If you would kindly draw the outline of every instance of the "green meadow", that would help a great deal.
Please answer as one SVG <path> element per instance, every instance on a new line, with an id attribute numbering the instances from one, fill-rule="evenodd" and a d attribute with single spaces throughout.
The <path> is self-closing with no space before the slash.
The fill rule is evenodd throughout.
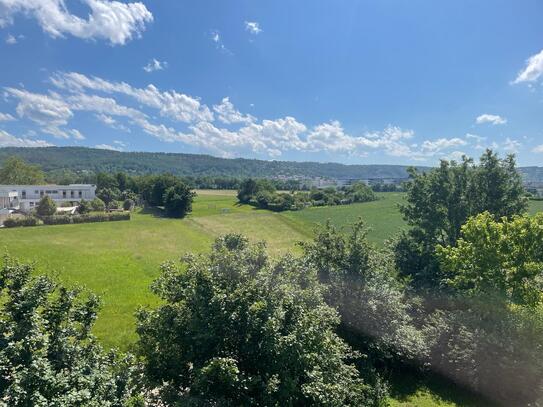
<path id="1" fill-rule="evenodd" d="M 345 206 L 312 208 L 296 212 L 274 213 L 238 205 L 233 191 L 199 191 L 193 206 L 193 212 L 183 220 L 162 218 L 158 214 L 142 210 L 134 213 L 131 221 L 9 229 L 0 229 L 0 246 L 10 254 L 22 260 L 35 262 L 39 272 L 51 274 L 67 285 L 80 285 L 100 295 L 104 303 L 95 328 L 95 333 L 105 346 L 129 349 L 136 339 L 134 328 L 134 313 L 138 306 L 153 306 L 159 301 L 149 290 L 150 283 L 159 275 L 159 265 L 166 260 L 178 259 L 186 252 L 201 252 L 207 250 L 215 237 L 228 232 L 240 232 L 255 240 L 265 240 L 273 256 L 289 251 L 297 251 L 296 242 L 311 238 L 314 228 L 328 220 L 337 227 L 346 227 L 360 217 L 370 226 L 369 239 L 378 246 L 406 226 L 398 210 L 398 204 L 402 202 L 404 195 L 397 193 L 381 193 L 378 201 Z M 458 405 L 453 401 L 439 399 L 433 391 L 418 389 L 415 393 L 397 398 L 393 405 L 401 406 L 420 405 Z M 543 201 L 531 201 L 530 214 L 543 210 Z"/>

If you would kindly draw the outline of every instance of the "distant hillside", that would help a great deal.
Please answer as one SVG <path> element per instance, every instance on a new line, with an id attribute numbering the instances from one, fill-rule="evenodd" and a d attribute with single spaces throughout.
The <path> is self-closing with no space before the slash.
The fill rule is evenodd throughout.
<path id="1" fill-rule="evenodd" d="M 94 172 L 103 171 L 108 172 L 123 171 L 134 174 L 145 174 L 169 172 L 181 176 L 268 177 L 290 177 L 346 179 L 389 178 L 403 178 L 407 176 L 406 170 L 409 166 L 393 165 L 347 165 L 336 163 L 299 162 L 287 161 L 270 161 L 250 159 L 227 159 L 204 155 L 173 153 L 121 152 L 80 147 L 59 147 L 25 148 L 6 147 L 0 149 L 0 165 L 7 157 L 15 155 L 30 163 L 40 165 L 45 172 L 65 169 L 80 172 L 89 171 Z M 520 169 L 527 182 L 543 182 L 543 167 L 526 167 Z M 430 167 L 417 167 L 423 171 Z"/>
<path id="2" fill-rule="evenodd" d="M 44 171 L 48 172 L 57 170 L 66 169 L 78 172 L 85 171 L 104 171 L 108 172 L 123 171 L 134 174 L 144 174 L 168 172 L 181 176 L 218 176 L 241 177 L 304 177 L 313 178 L 318 177 L 339 179 L 350 178 L 403 178 L 407 176 L 406 170 L 408 166 L 390 165 L 346 165 L 335 163 L 300 162 L 284 161 L 269 161 L 249 159 L 227 159 L 204 155 L 172 153 L 132 152 L 121 152 L 79 147 L 61 147 L 23 148 L 7 147 L 0 149 L 0 163 L 8 157 L 15 155 L 30 163 L 40 165 Z"/>

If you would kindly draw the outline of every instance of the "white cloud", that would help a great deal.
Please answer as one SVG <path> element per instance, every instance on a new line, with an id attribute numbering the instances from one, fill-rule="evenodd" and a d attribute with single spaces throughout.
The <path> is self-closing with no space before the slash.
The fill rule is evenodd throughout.
<path id="1" fill-rule="evenodd" d="M 258 22 L 253 22 L 245 21 L 245 29 L 252 34 L 257 35 L 261 33 L 262 31 L 262 29 L 260 27 Z"/>
<path id="2" fill-rule="evenodd" d="M 543 74 L 543 49 L 540 52 L 532 56 L 526 61 L 526 65 L 524 69 L 519 73 L 513 83 L 516 84 L 524 82 L 533 82 L 539 79 Z"/>
<path id="3" fill-rule="evenodd" d="M 1 113 L 0 111 L 0 122 L 5 121 L 14 121 L 15 119 L 12 115 L 5 113 Z"/>
<path id="4" fill-rule="evenodd" d="M 532 149 L 532 152 L 537 153 L 543 153 L 543 144 L 537 146 Z"/>
<path id="5" fill-rule="evenodd" d="M 187 123 L 199 121 L 208 121 L 213 120 L 213 115 L 210 109 L 205 105 L 201 103 L 199 99 L 173 91 L 160 92 L 153 84 L 149 85 L 145 88 L 135 88 L 123 82 L 111 82 L 95 77 L 90 77 L 77 73 L 61 73 L 52 78 L 52 81 L 57 87 L 69 90 L 73 92 L 81 92 L 86 89 L 112 94 L 117 93 L 126 95 L 149 107 L 155 108 L 160 110 L 161 115 L 179 121 Z"/>
<path id="6" fill-rule="evenodd" d="M 11 45 L 17 44 L 17 38 L 10 34 L 6 37 L 5 43 L 6 41 L 6 44 Z"/>
<path id="7" fill-rule="evenodd" d="M 70 132 L 70 133 L 74 139 L 79 140 L 84 140 L 85 138 L 81 132 L 79 130 L 75 129 L 71 129 Z"/>
<path id="8" fill-rule="evenodd" d="M 244 115 L 238 111 L 230 101 L 228 97 L 224 97 L 219 105 L 213 105 L 213 109 L 217 114 L 220 121 L 226 124 L 241 123 L 250 123 L 255 122 L 256 118 L 250 115 Z"/>
<path id="9" fill-rule="evenodd" d="M 222 52 L 226 54 L 232 55 L 233 53 L 224 45 L 220 32 L 217 30 L 213 30 L 210 34 L 210 38 L 213 43 L 214 43 L 216 48 Z"/>
<path id="10" fill-rule="evenodd" d="M 145 25 L 153 20 L 153 16 L 142 2 L 124 3 L 119 1 L 101 0 L 81 0 L 90 9 L 88 19 L 84 19 L 70 13 L 66 7 L 64 0 L 0 0 L 0 26 L 4 26 L 12 23 L 14 15 L 19 14 L 35 18 L 43 30 L 53 37 L 63 37 L 66 33 L 82 39 L 106 39 L 113 45 L 122 45 L 135 37 L 139 37 L 145 29 Z"/>
<path id="11" fill-rule="evenodd" d="M 69 119 L 74 115 L 69 106 L 58 95 L 53 93 L 48 95 L 32 93 L 25 90 L 10 88 L 6 88 L 6 92 L 19 100 L 16 110 L 17 114 L 22 118 L 26 118 L 36 123 L 41 126 L 41 131 L 59 138 L 70 138 L 70 134 L 60 127 L 67 124 Z"/>
<path id="12" fill-rule="evenodd" d="M 6 132 L 7 131 L 0 130 L 0 147 L 43 147 L 50 146 L 53 145 L 43 140 L 35 140 L 27 138 L 19 138 L 12 135 Z"/>
<path id="13" fill-rule="evenodd" d="M 507 123 L 507 119 L 504 118 L 498 115 L 486 114 L 482 114 L 476 118 L 476 122 L 477 124 L 481 124 L 490 123 L 494 125 L 499 125 Z"/>
<path id="14" fill-rule="evenodd" d="M 453 147 L 464 146 L 468 143 L 464 140 L 459 138 L 453 138 L 449 139 L 445 138 L 440 138 L 435 140 L 427 140 L 422 143 L 421 147 L 423 152 L 428 153 L 434 154 Z"/>
<path id="15" fill-rule="evenodd" d="M 166 61 L 162 61 L 162 62 L 154 58 L 153 59 L 149 61 L 147 65 L 143 67 L 143 70 L 148 73 L 150 73 L 156 71 L 163 70 L 167 68 L 168 64 Z"/>
<path id="16" fill-rule="evenodd" d="M 94 146 L 94 148 L 107 150 L 116 151 L 122 151 L 122 148 L 114 146 L 107 144 L 98 144 Z"/>

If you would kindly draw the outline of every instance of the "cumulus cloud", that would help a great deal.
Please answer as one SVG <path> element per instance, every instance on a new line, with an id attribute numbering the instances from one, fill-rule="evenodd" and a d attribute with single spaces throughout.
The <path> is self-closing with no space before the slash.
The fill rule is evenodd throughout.
<path id="1" fill-rule="evenodd" d="M 537 146 L 532 149 L 532 152 L 537 153 L 543 153 L 543 144 Z"/>
<path id="2" fill-rule="evenodd" d="M 15 119 L 12 115 L 5 113 L 0 112 L 0 122 L 5 121 L 14 121 Z"/>
<path id="3" fill-rule="evenodd" d="M 522 143 L 517 140 L 512 139 L 508 137 L 507 137 L 502 147 L 506 152 L 511 153 L 518 153 L 519 150 L 522 145 Z"/>
<path id="4" fill-rule="evenodd" d="M 260 27 L 258 22 L 255 22 L 245 21 L 245 29 L 252 34 L 257 35 L 261 33 L 262 31 L 262 29 Z"/>
<path id="5" fill-rule="evenodd" d="M 7 93 L 18 100 L 16 111 L 19 117 L 28 119 L 38 124 L 43 132 L 58 138 L 70 138 L 70 134 L 60 127 L 68 124 L 68 121 L 73 115 L 69 105 L 62 100 L 58 95 L 53 93 L 49 95 L 33 93 L 28 91 L 14 88 L 5 88 Z"/>
<path id="6" fill-rule="evenodd" d="M 147 106 L 160 110 L 160 115 L 179 121 L 187 123 L 198 121 L 208 121 L 213 120 L 213 115 L 210 109 L 197 98 L 173 91 L 161 91 L 153 85 L 149 85 L 145 88 L 135 88 L 124 82 L 112 82 L 96 77 L 90 77 L 77 73 L 62 73 L 58 74 L 52 78 L 52 82 L 58 87 L 73 92 L 81 92 L 87 89 L 112 94 L 116 93 L 126 95 Z"/>
<path id="7" fill-rule="evenodd" d="M 167 68 L 168 64 L 166 61 L 162 61 L 162 62 L 154 58 L 153 59 L 149 61 L 147 65 L 143 67 L 143 70 L 148 73 L 150 73 L 156 71 L 163 70 Z"/>
<path id="8" fill-rule="evenodd" d="M 213 109 L 217 114 L 220 121 L 226 124 L 241 123 L 250 123 L 255 122 L 256 118 L 250 115 L 243 115 L 239 110 L 235 109 L 234 105 L 230 102 L 229 97 L 224 97 L 219 105 L 213 105 Z"/>
<path id="9" fill-rule="evenodd" d="M 62 37 L 68 34 L 78 38 L 87 39 L 101 39 L 106 40 L 113 45 L 122 45 L 135 37 L 139 37 L 145 29 L 146 24 L 153 21 L 153 15 L 142 2 L 125 3 L 117 1 L 103 0 L 81 0 L 89 9 L 88 19 L 81 18 L 75 14 L 71 14 L 66 7 L 64 0 L 0 0 L 0 25 L 4 26 L 12 23 L 14 15 L 19 14 L 36 19 L 38 23 L 44 31 L 53 37 Z"/>
<path id="10" fill-rule="evenodd" d="M 50 146 L 53 145 L 43 140 L 37 140 L 26 138 L 22 138 L 16 137 L 3 130 L 0 130 L 0 147 L 43 147 Z"/>
<path id="11" fill-rule="evenodd" d="M 495 125 L 499 125 L 507 123 L 507 119 L 504 118 L 498 115 L 488 114 L 482 114 L 476 118 L 476 123 L 479 124 L 484 124 L 489 123 Z"/>
<path id="12" fill-rule="evenodd" d="M 40 131 L 58 137 L 82 139 L 83 135 L 76 130 L 68 128 L 74 115 L 82 113 L 90 114 L 104 124 L 114 129 L 133 130 L 133 134 L 146 134 L 167 143 L 182 143 L 206 152 L 226 157 L 256 154 L 268 157 L 278 157 L 289 151 L 342 154 L 362 157 L 376 151 L 394 157 L 403 157 L 413 160 L 423 160 L 454 155 L 460 147 L 484 142 L 476 135 L 467 135 L 463 137 L 429 139 L 414 143 L 415 131 L 391 125 L 382 130 L 351 134 L 336 120 L 310 126 L 290 116 L 273 119 L 260 119 L 242 112 L 226 97 L 210 108 L 199 99 L 173 90 L 162 91 L 152 84 L 140 89 L 124 82 L 116 82 L 72 72 L 54 74 L 51 80 L 57 91 L 46 94 L 34 94 L 24 89 L 6 88 L 6 94 L 19 100 L 16 109 L 19 116 L 29 119 L 40 126 Z M 112 142 L 100 146 L 105 147 L 124 148 L 122 144 Z M 514 148 L 516 144 L 511 140 L 507 146 Z"/>
<path id="13" fill-rule="evenodd" d="M 524 82 L 533 82 L 539 79 L 543 74 L 543 49 L 540 52 L 532 56 L 526 61 L 526 65 L 524 69 L 518 73 L 516 78 L 513 83 L 517 84 Z"/>

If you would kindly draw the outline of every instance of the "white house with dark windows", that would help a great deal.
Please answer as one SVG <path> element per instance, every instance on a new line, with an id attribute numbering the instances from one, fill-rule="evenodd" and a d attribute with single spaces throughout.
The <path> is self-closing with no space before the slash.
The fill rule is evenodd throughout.
<path id="1" fill-rule="evenodd" d="M 96 186 L 91 184 L 72 184 L 68 185 L 0 185 L 0 210 L 5 209 L 17 209 L 21 211 L 28 212 L 38 205 L 39 201 L 46 195 L 50 197 L 58 206 L 69 203 L 74 206 L 83 199 L 86 200 L 91 200 L 95 198 Z"/>

